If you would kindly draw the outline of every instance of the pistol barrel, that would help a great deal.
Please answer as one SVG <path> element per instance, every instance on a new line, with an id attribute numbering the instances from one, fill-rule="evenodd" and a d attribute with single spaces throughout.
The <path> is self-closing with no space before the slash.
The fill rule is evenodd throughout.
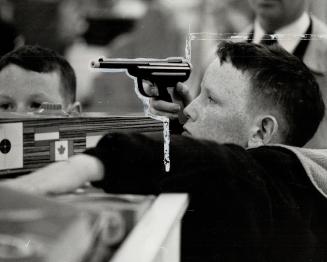
<path id="1" fill-rule="evenodd" d="M 166 68 L 170 68 L 178 70 L 182 69 L 183 70 L 190 70 L 190 63 L 186 59 L 179 57 L 172 57 L 174 58 L 158 59 L 135 59 L 105 58 L 101 58 L 97 61 L 91 62 L 91 67 L 94 68 L 120 69 L 126 68 L 127 69 L 133 67 L 138 67 L 144 69 L 156 68 L 165 70 Z"/>
<path id="2" fill-rule="evenodd" d="M 159 94 L 156 98 L 171 102 L 171 98 L 167 90 L 168 87 L 174 87 L 179 82 L 183 82 L 187 80 L 191 73 L 191 64 L 185 59 L 181 57 L 172 57 L 164 59 L 145 59 L 141 58 L 135 59 L 107 58 L 101 58 L 91 63 L 91 68 L 110 69 L 109 71 L 126 71 L 130 77 L 136 77 L 138 89 L 143 96 L 150 97 L 145 91 L 143 85 L 142 80 L 147 80 L 153 83 L 158 87 Z"/>

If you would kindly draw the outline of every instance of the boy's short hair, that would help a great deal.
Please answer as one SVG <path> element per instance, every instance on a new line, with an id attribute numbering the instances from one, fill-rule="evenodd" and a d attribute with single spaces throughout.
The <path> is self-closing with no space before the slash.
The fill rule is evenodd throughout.
<path id="1" fill-rule="evenodd" d="M 303 146 L 315 133 L 324 115 L 325 107 L 317 81 L 311 72 L 301 60 L 276 45 L 274 46 L 265 46 L 256 44 L 225 42 L 220 43 L 217 50 L 217 54 L 220 59 L 221 63 L 228 61 L 236 68 L 248 74 L 251 79 L 251 93 L 252 97 L 250 106 L 257 109 L 276 109 L 281 117 L 280 122 L 284 143 L 296 146 Z"/>
<path id="2" fill-rule="evenodd" d="M 10 64 L 16 65 L 30 71 L 41 73 L 59 72 L 62 84 L 62 90 L 59 91 L 66 101 L 70 103 L 74 103 L 76 99 L 76 78 L 75 73 L 73 69 L 66 59 L 60 55 L 56 52 L 50 49 L 38 46 L 25 45 L 4 55 L 0 60 L 0 71 Z"/>

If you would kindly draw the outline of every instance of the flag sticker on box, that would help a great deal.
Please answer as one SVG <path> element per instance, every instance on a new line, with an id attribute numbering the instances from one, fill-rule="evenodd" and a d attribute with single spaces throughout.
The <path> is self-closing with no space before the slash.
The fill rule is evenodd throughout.
<path id="1" fill-rule="evenodd" d="M 7 123 L 5 124 L 0 124 L 0 170 L 19 168 L 23 168 L 23 123 Z"/>
<path id="2" fill-rule="evenodd" d="M 95 147 L 98 142 L 106 133 L 87 133 L 86 136 L 86 149 L 90 148 Z"/>
<path id="3" fill-rule="evenodd" d="M 44 127 L 40 128 L 37 128 L 35 129 L 34 138 L 35 141 L 40 141 L 55 140 L 59 140 L 59 131 L 58 127 Z"/>
<path id="4" fill-rule="evenodd" d="M 61 161 L 68 160 L 69 157 L 73 155 L 73 141 L 67 140 L 60 140 L 58 141 L 54 141 L 50 143 L 50 160 L 53 161 Z"/>

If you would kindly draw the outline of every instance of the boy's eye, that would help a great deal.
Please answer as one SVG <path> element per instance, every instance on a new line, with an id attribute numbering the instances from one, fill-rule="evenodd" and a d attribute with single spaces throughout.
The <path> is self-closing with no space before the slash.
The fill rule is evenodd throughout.
<path id="1" fill-rule="evenodd" d="M 41 103 L 39 102 L 33 102 L 30 104 L 30 108 L 35 109 L 39 109 L 41 105 Z"/>
<path id="2" fill-rule="evenodd" d="M 214 99 L 210 96 L 208 96 L 209 103 L 215 103 Z"/>
<path id="3" fill-rule="evenodd" d="M 8 111 L 13 110 L 13 105 L 10 103 L 1 103 L 0 106 L 0 110 L 3 111 Z"/>

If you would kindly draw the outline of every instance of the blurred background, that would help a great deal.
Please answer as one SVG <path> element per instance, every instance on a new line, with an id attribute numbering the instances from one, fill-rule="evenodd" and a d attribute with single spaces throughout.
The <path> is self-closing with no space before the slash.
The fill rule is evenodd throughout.
<path id="1" fill-rule="evenodd" d="M 124 58 L 137 58 L 141 57 L 162 58 L 174 56 L 185 56 L 186 41 L 190 32 L 235 33 L 240 32 L 254 19 L 247 1 L 243 0 L 0 0 L 0 30 L 2 35 L 1 52 L 7 51 L 24 43 L 29 44 L 37 44 L 54 49 L 66 57 L 71 63 L 77 74 L 77 97 L 82 103 L 84 111 L 99 111 L 119 114 L 143 112 L 143 105 L 134 92 L 134 82 L 125 73 L 100 73 L 90 69 L 90 62 L 101 57 Z M 327 0 L 311 0 L 309 11 L 324 21 L 327 22 Z M 205 40 L 192 44 L 192 62 L 195 58 L 199 65 L 205 61 L 204 53 L 207 47 Z M 198 83 L 201 72 L 193 74 L 193 85 Z"/>

